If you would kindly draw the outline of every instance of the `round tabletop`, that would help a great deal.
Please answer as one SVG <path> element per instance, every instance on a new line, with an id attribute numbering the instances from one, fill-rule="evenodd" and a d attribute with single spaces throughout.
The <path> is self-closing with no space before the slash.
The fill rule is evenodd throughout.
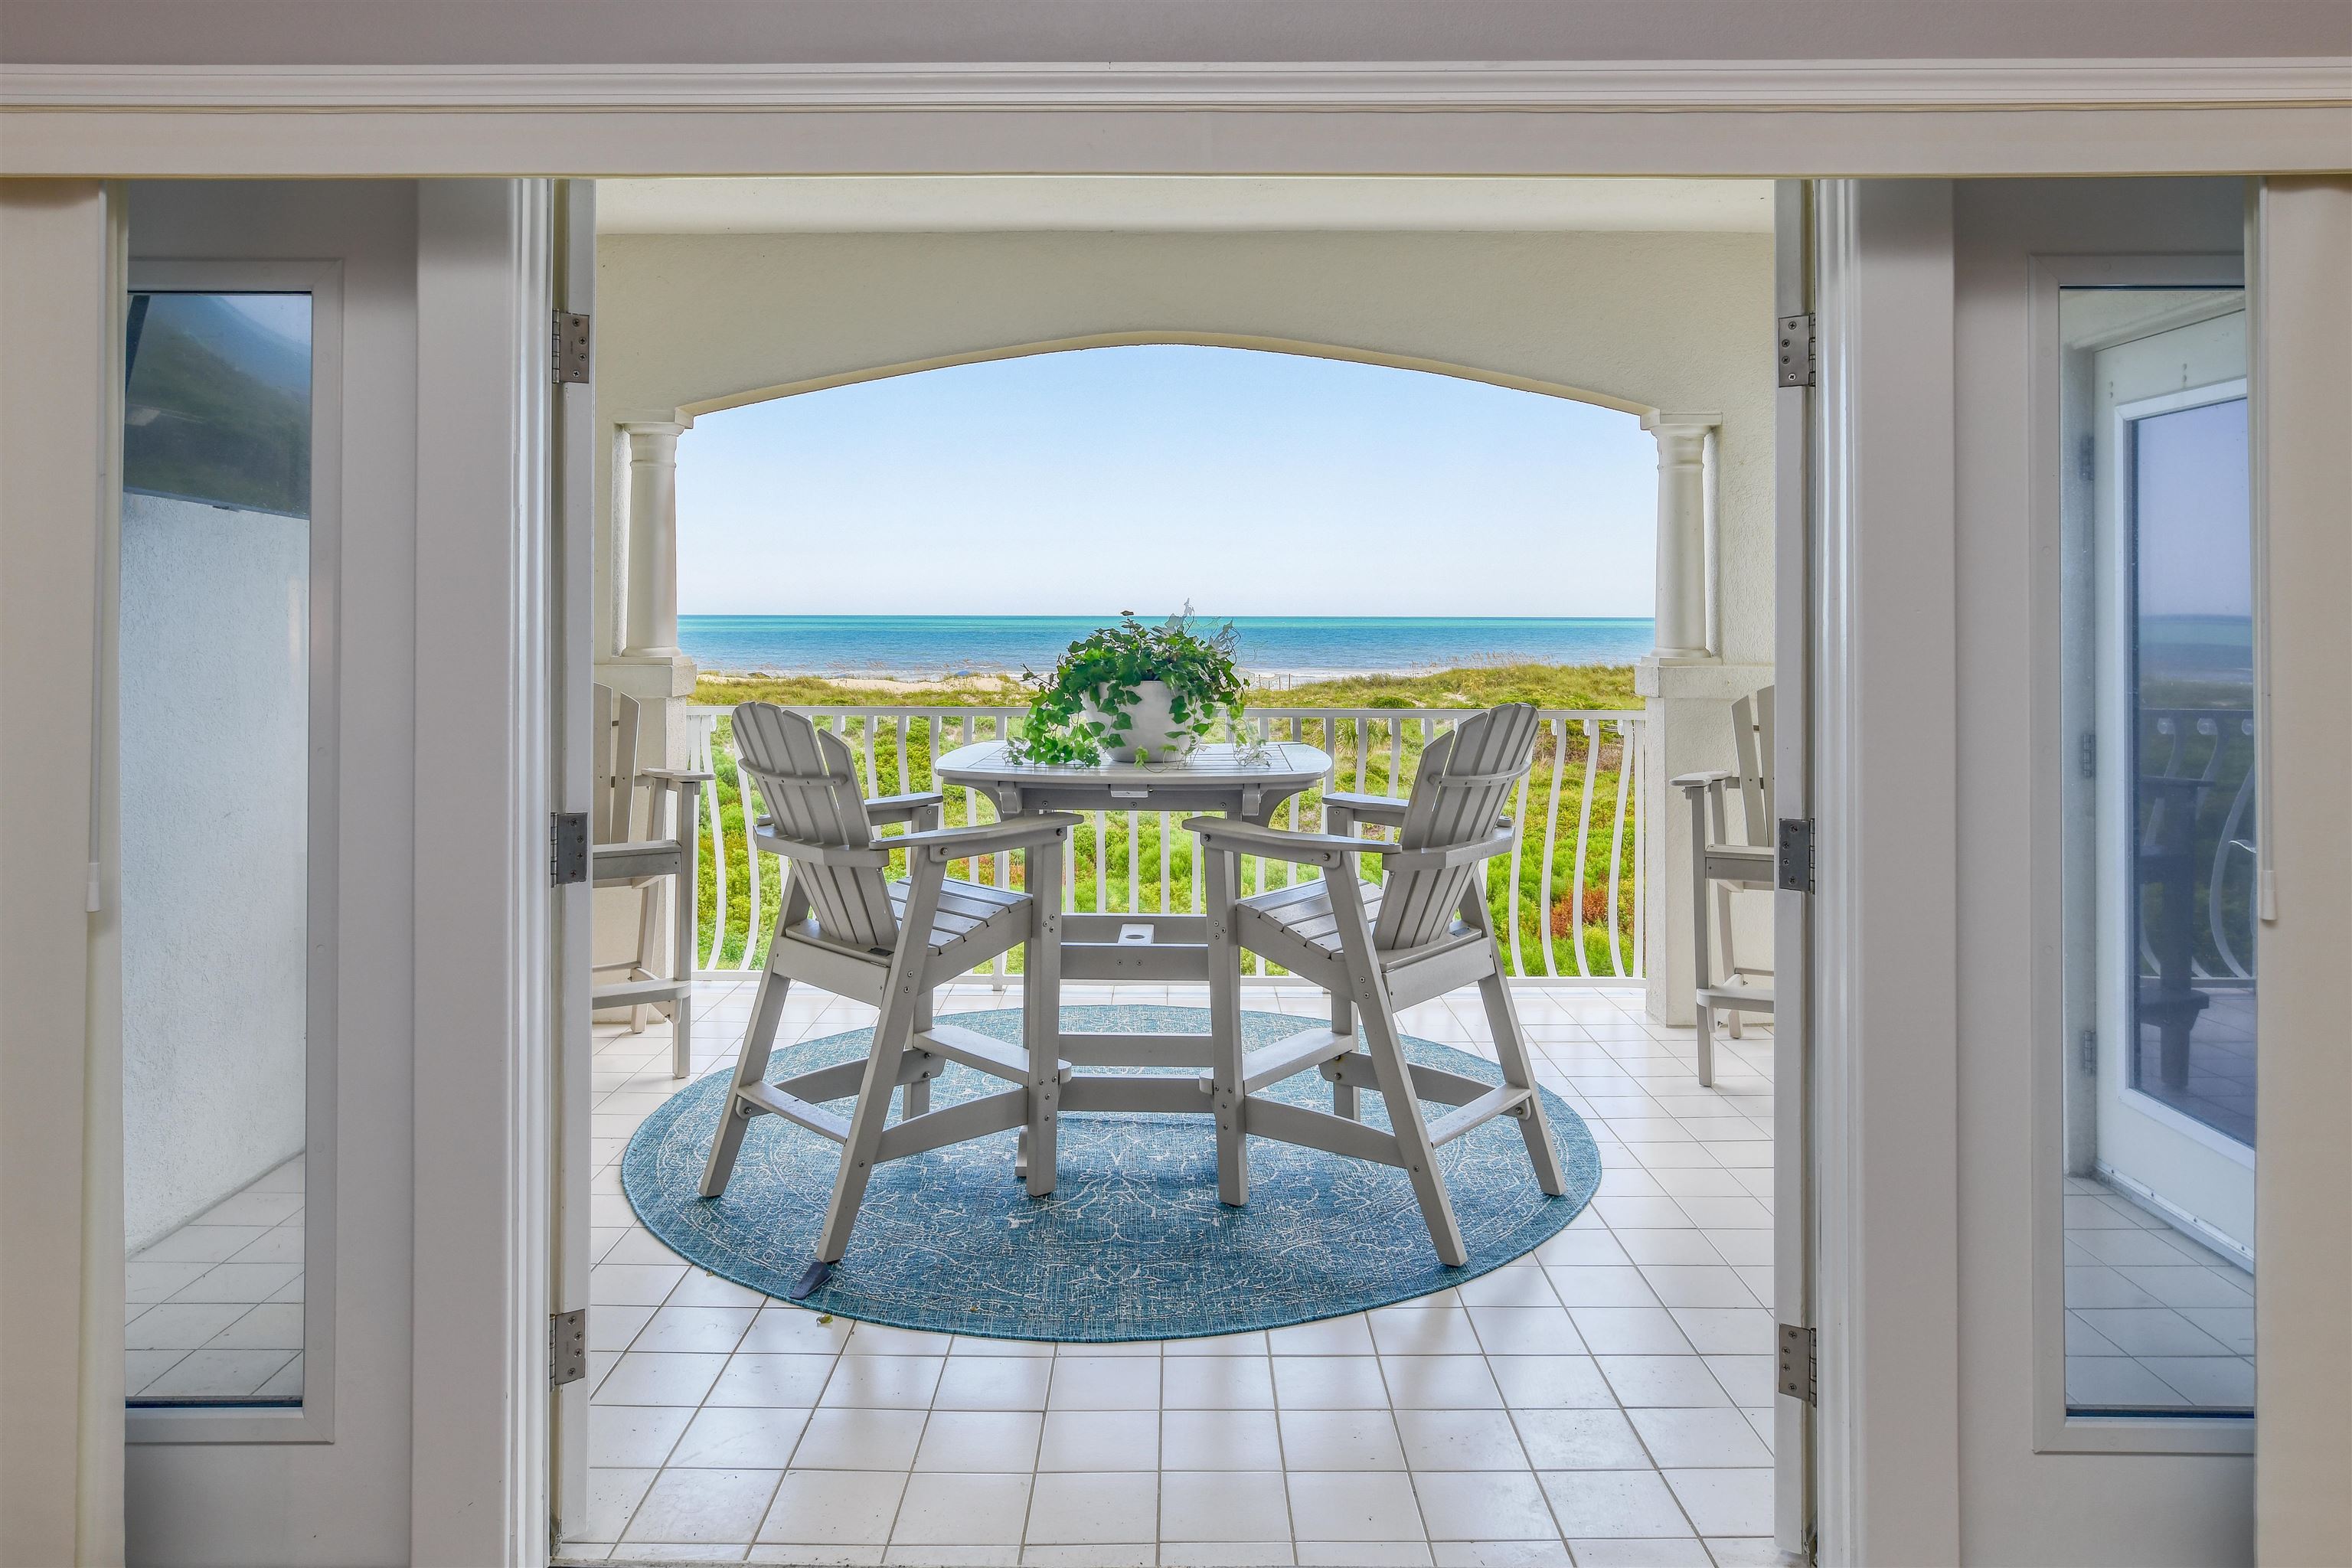
<path id="1" fill-rule="evenodd" d="M 1244 749 L 1224 744 L 1199 746 L 1181 759 L 1162 763 L 1107 762 L 1096 764 L 1039 763 L 1015 761 L 1002 740 L 961 746 L 940 759 L 933 770 L 940 781 L 976 788 L 991 798 L 1003 816 L 1057 809 L 1222 812 L 1263 821 L 1285 800 L 1310 789 L 1330 771 L 1331 758 L 1320 749 L 1298 742 L 1273 742 Z"/>

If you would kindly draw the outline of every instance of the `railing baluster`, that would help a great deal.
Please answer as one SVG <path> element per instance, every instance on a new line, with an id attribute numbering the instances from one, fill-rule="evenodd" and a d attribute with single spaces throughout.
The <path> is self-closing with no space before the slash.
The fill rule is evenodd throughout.
<path id="1" fill-rule="evenodd" d="M 1543 841 L 1539 886 L 1538 939 L 1544 956 L 1545 974 L 1550 978 L 1558 978 L 1550 907 L 1561 778 L 1566 764 L 1568 721 L 1556 719 L 1550 721 L 1555 744 Z M 1574 935 L 1580 948 L 1581 931 L 1579 926 Z"/>
<path id="2" fill-rule="evenodd" d="M 1643 924 L 1647 891 L 1640 871 L 1644 829 L 1638 805 L 1642 714 L 1627 711 L 1544 710 L 1538 719 L 1553 726 L 1550 784 L 1538 793 L 1521 781 L 1515 807 L 1521 828 L 1505 862 L 1512 972 L 1521 977 L 1573 981 L 1642 980 L 1647 966 Z M 1314 804 L 1336 788 L 1370 789 L 1374 752 L 1386 752 L 1386 785 L 1371 792 L 1401 799 L 1409 790 L 1408 763 L 1471 714 L 1452 710 L 1295 709 L 1251 710 L 1233 732 L 1274 743 L 1318 740 L 1332 761 L 1318 789 L 1285 803 L 1275 820 L 1299 831 L 1328 830 L 1329 807 Z M 1025 709 L 884 710 L 862 705 L 798 709 L 851 745 L 871 792 L 940 789 L 937 760 L 957 745 L 1006 737 Z M 737 788 L 745 830 L 740 847 L 729 833 L 715 791 L 709 792 L 710 849 L 719 909 L 702 966 L 718 973 L 750 971 L 782 882 L 763 873 L 749 828 L 759 810 L 755 786 L 739 774 Z M 1195 845 L 1178 849 L 1174 819 L 1157 813 L 1157 893 L 1144 889 L 1141 812 L 1127 816 L 1127 905 L 1132 912 L 1202 910 L 1203 888 Z M 1607 829 L 1609 972 L 1597 971 L 1585 952 L 1584 892 L 1596 881 L 1588 864 L 1591 845 L 1591 796 L 1601 788 L 1601 751 L 1607 735 L 1617 737 L 1616 792 Z M 1559 963 L 1549 925 L 1570 723 L 1582 727 L 1586 745 L 1568 926 L 1579 960 L 1573 973 Z M 1117 812 L 1088 812 L 1064 864 L 1066 908 L 1113 912 L 1112 862 Z M 725 709 L 689 707 L 689 750 L 704 772 L 732 752 L 717 729 Z M 1525 949 L 1522 881 L 1528 869 L 1539 869 L 1544 966 L 1536 972 Z M 736 854 L 741 853 L 749 908 L 739 957 L 726 963 L 725 944 L 737 927 L 726 915 Z M 1264 890 L 1290 884 L 1304 875 L 1252 856 L 1239 865 L 1240 891 Z M 994 819 L 981 795 L 959 786 L 949 789 L 942 822 L 955 826 Z M 965 863 L 972 879 L 1012 886 L 1012 856 L 1001 853 Z M 1532 795 L 1546 816 L 1541 847 L 1528 844 L 1526 810 Z M 1621 943 L 1618 908 L 1630 879 L 1633 931 Z M 1094 899 L 1081 906 L 1077 887 L 1082 860 L 1093 868 Z M 987 967 L 1001 982 L 1012 972 L 1002 957 Z M 1254 957 L 1250 973 L 1271 974 L 1276 966 Z M 1174 897 L 1176 876 L 1187 875 L 1188 895 Z"/>
<path id="3" fill-rule="evenodd" d="M 1594 720 L 1583 721 L 1587 754 L 1581 787 L 1576 846 L 1572 899 L 1577 969 L 1580 977 L 1591 977 L 1584 945 L 1583 894 L 1585 884 L 1591 802 L 1599 755 L 1598 725 Z"/>
<path id="4" fill-rule="evenodd" d="M 1623 852 L 1626 804 L 1629 795 L 1631 749 L 1623 724 L 1618 724 L 1620 767 L 1618 772 L 1610 842 L 1610 866 L 1607 890 L 1607 922 L 1608 944 L 1612 974 L 1622 979 L 1627 973 L 1620 948 L 1617 919 L 1620 893 L 1620 871 Z M 1597 768 L 1598 740 L 1594 742 L 1595 757 L 1589 762 L 1589 767 Z"/>
<path id="5" fill-rule="evenodd" d="M 1524 978 L 1528 972 L 1522 959 L 1519 912 L 1521 875 L 1526 849 L 1525 810 L 1528 779 L 1523 774 L 1517 784 L 1513 816 L 1515 827 L 1510 852 L 1506 862 L 1508 879 L 1507 911 L 1512 974 Z"/>
<path id="6" fill-rule="evenodd" d="M 1646 879 L 1643 873 L 1643 836 L 1647 827 L 1637 804 L 1633 844 L 1634 862 L 1633 883 L 1633 925 L 1631 943 L 1632 956 L 1631 977 L 1646 978 L 1646 953 L 1644 910 Z M 1639 802 L 1642 784 L 1640 775 L 1642 750 L 1634 742 L 1635 721 L 1621 718 L 1618 721 L 1621 736 L 1621 762 L 1619 785 L 1622 799 L 1628 796 Z"/>

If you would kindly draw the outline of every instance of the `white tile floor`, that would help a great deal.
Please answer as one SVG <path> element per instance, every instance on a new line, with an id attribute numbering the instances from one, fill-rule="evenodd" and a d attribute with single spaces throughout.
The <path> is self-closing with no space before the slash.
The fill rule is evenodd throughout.
<path id="1" fill-rule="evenodd" d="M 2254 1398 L 2254 1276 L 2241 1264 L 2207 1247 L 2094 1178 L 2068 1177 L 2065 1199 L 2066 1383 L 2069 1405 L 2077 1409 L 2252 1411 Z"/>
<path id="2" fill-rule="evenodd" d="M 1691 1075 L 1689 1033 L 1651 1026 L 1634 993 L 1522 991 L 1520 1005 L 1547 1082 L 1586 1118 L 1601 1145 L 1605 1174 L 1592 1207 L 1533 1256 L 1461 1288 L 1376 1312 L 1222 1340 L 1059 1346 L 935 1335 L 822 1320 L 691 1268 L 632 1221 L 616 1163 L 630 1131 L 673 1090 L 664 1032 L 597 1031 L 591 1537 L 565 1547 L 574 1560 L 890 1563 L 1720 1564 L 1777 1563 L 1769 1540 L 1770 1037 L 1724 1043 L 1714 1089 Z M 1474 993 L 1412 1010 L 1409 1031 L 1492 1056 Z M 697 999 L 709 1053 L 698 1074 L 730 1058 L 750 1003 L 750 985 L 707 987 Z M 794 997 L 784 1037 L 808 1038 L 866 1023 L 871 1012 L 829 996 Z M 1068 987 L 1066 1001 L 1202 1002 L 1181 987 Z M 1251 989 L 1245 1005 L 1320 1015 L 1319 993 Z M 941 1013 L 1018 1005 L 1018 994 L 975 989 L 942 998 Z"/>
<path id="3" fill-rule="evenodd" d="M 299 1399 L 302 1393 L 304 1163 L 298 1156 L 128 1258 L 126 1266 L 125 1395 L 135 1401 L 250 1402 Z"/>

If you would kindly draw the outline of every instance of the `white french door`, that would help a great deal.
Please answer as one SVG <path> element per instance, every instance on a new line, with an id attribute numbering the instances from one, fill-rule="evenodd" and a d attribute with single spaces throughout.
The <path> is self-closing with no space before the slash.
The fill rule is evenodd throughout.
<path id="1" fill-rule="evenodd" d="M 2094 839 L 2091 954 L 2095 998 L 2088 1061 L 2095 1135 L 2069 1164 L 2115 1186 L 2194 1238 L 2248 1266 L 2253 1264 L 2256 844 L 2252 563 L 2248 504 L 2245 314 L 2238 290 L 2133 290 L 2137 300 L 2203 318 L 2107 343 L 2091 353 L 2089 604 L 2093 655 L 2076 673 L 2090 688 L 2085 826 Z"/>

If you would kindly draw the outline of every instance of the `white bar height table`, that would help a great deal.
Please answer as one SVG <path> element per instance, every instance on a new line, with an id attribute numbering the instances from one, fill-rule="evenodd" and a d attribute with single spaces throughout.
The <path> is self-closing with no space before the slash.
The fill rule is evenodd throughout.
<path id="1" fill-rule="evenodd" d="M 960 747 L 939 760 L 933 772 L 942 784 L 960 784 L 990 797 L 1003 817 L 1048 811 L 1151 812 L 1186 816 L 1217 812 L 1265 825 L 1284 801 L 1310 790 L 1329 773 L 1331 758 L 1317 747 L 1289 741 L 1251 748 L 1202 745 L 1181 761 L 1165 763 L 1042 764 L 1014 762 L 1001 741 Z M 1061 1029 L 1058 1005 L 1050 1010 L 1058 1037 L 1057 1055 L 1073 1067 L 1193 1068 L 1186 1077 L 1075 1074 L 1059 1088 L 1059 1111 L 1201 1114 L 1237 1120 L 1241 1113 L 1243 1050 L 1238 1019 L 1216 1016 L 1209 1033 L 1074 1033 Z M 1024 954 L 1024 984 L 1051 985 L 1057 1001 L 1061 979 L 1140 983 L 1207 982 L 1211 975 L 1213 937 L 1206 914 L 1135 911 L 1062 915 L 1061 930 Z M 1024 1160 L 1052 1162 L 1053 1150 L 1028 1149 Z M 1232 1173 L 1221 1170 L 1221 1187 L 1233 1192 Z"/>

